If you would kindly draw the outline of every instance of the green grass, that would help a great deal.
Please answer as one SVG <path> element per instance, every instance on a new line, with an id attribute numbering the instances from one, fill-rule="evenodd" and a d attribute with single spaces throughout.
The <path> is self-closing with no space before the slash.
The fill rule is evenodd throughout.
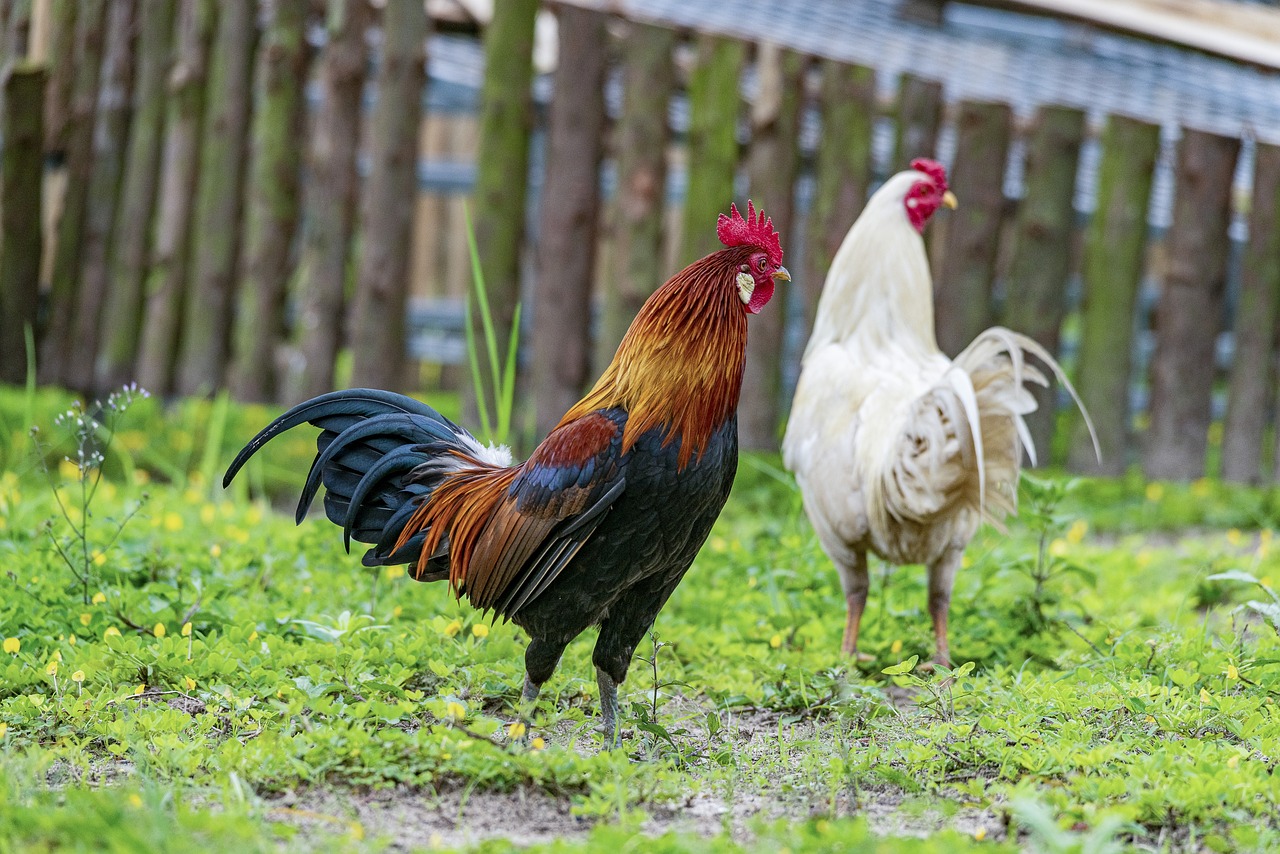
<path id="1" fill-rule="evenodd" d="M 19 649 L 0 658 L 0 849 L 163 850 L 180 831 L 186 850 L 348 849 L 404 842 L 362 800 L 401 797 L 455 805 L 503 795 L 569 808 L 565 839 L 536 850 L 577 851 L 635 847 L 638 832 L 662 834 L 643 848 L 657 851 L 997 849 L 1011 834 L 1046 851 L 1105 850 L 1106 845 L 1256 851 L 1280 845 L 1275 764 L 1280 735 L 1280 646 L 1275 628 L 1241 604 L 1266 597 L 1256 587 L 1209 576 L 1238 569 L 1280 587 L 1280 543 L 1271 543 L 1275 495 L 1210 483 L 1150 488 L 1139 480 L 1085 482 L 1039 514 L 1027 503 L 1008 535 L 986 530 L 968 551 L 952 609 L 952 649 L 959 667 L 953 684 L 898 664 L 932 653 L 922 571 L 877 566 L 860 646 L 876 660 L 854 668 L 837 654 L 845 609 L 836 579 L 775 459 L 745 458 L 730 504 L 689 575 L 665 608 L 622 690 L 627 750 L 599 754 L 590 634 L 573 643 L 543 696 L 529 743 L 511 739 L 525 639 L 515 626 L 487 623 L 440 585 L 417 585 L 397 571 L 361 569 L 334 526 L 314 516 L 298 528 L 266 499 L 295 496 L 315 445 L 305 430 L 269 447 L 251 494 L 215 489 L 207 457 L 223 462 L 270 414 L 260 407 L 229 407 L 222 432 L 190 429 L 197 403 L 167 413 L 151 401 L 128 414 L 117 443 L 129 459 L 112 462 L 92 512 L 101 530 L 146 493 L 144 508 L 99 560 L 91 605 L 52 550 L 46 522 L 61 526 L 49 486 L 21 451 L 13 415 L 24 406 L 0 396 L 0 419 L 12 437 L 0 481 L 0 639 L 16 639 Z M 724 809 L 697 827 L 682 823 L 692 804 Z M 57 411 L 66 400 L 37 398 L 36 419 Z M 318 814 L 321 795 L 349 805 Z M 1044 529 L 1047 562 L 1035 561 Z M 430 848 L 430 833 L 406 843 Z M 886 842 L 885 833 L 925 837 Z"/>

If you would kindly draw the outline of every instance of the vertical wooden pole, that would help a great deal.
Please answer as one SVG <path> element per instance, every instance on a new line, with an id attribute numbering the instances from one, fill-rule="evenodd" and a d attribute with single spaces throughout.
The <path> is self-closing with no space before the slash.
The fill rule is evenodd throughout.
<path id="1" fill-rule="evenodd" d="M 613 241 L 604 288 L 603 312 L 597 350 L 600 366 L 608 363 L 644 301 L 664 281 L 663 220 L 667 174 L 667 148 L 669 140 L 668 105 L 675 80 L 672 52 L 676 40 L 673 31 L 638 23 L 631 23 L 620 47 L 623 59 L 623 107 L 616 130 L 618 185 L 613 206 Z"/>
<path id="2" fill-rule="evenodd" d="M 1156 309 L 1156 348 L 1152 362 L 1151 425 L 1145 449 L 1144 470 L 1149 478 L 1190 479 L 1204 476 L 1208 428 L 1212 419 L 1211 397 L 1215 371 L 1216 337 L 1221 330 L 1229 245 L 1231 191 L 1240 140 L 1187 128 L 1178 146 L 1174 214 L 1168 240 L 1169 268 Z"/>
<path id="3" fill-rule="evenodd" d="M 0 382 L 20 383 L 24 380 L 28 367 L 26 343 L 27 329 L 34 335 L 37 311 L 42 240 L 41 228 L 42 216 L 43 106 L 47 73 L 43 66 L 23 63 L 12 67 L 4 81 L 3 148 L 0 166 L 0 195 L 4 203 L 0 211 Z"/>
<path id="4" fill-rule="evenodd" d="M 1160 140 L 1158 126 L 1124 116 L 1111 116 L 1103 136 L 1096 205 L 1086 233 L 1082 266 L 1083 290 L 1081 333 L 1075 383 L 1095 425 L 1102 456 L 1099 462 L 1079 413 L 1073 414 L 1069 465 L 1074 471 L 1117 476 L 1125 471 L 1130 416 L 1129 399 L 1136 300 L 1143 270 L 1148 228 L 1148 208 Z"/>
<path id="5" fill-rule="evenodd" d="M 138 363 L 138 382 L 155 394 L 169 395 L 173 389 L 189 268 L 189 250 L 203 126 L 209 45 L 216 25 L 217 3 L 212 0 L 183 0 L 177 27 L 177 50 L 169 84 L 165 137 L 155 230 L 147 274 L 145 317 Z"/>
<path id="6" fill-rule="evenodd" d="M 72 351 L 62 378 L 65 385 L 85 393 L 94 391 L 94 374 L 102 327 L 102 317 L 106 296 L 132 111 L 130 94 L 134 79 L 137 11 L 135 0 L 111 0 L 108 6 L 104 53 L 95 106 L 92 164 L 86 206 L 79 289 L 70 344 Z"/>
<path id="7" fill-rule="evenodd" d="M 819 105 L 822 115 L 822 128 L 815 157 L 813 202 L 808 218 L 806 249 L 800 280 L 794 285 L 804 300 L 806 329 L 811 328 L 821 290 L 835 253 L 866 202 L 872 178 L 872 135 L 876 100 L 874 72 L 869 68 L 824 59 L 822 63 L 822 85 Z"/>
<path id="8" fill-rule="evenodd" d="M 222 386 L 230 347 L 236 280 L 239 270 L 247 138 L 251 115 L 257 4 L 251 0 L 225 0 L 219 3 L 217 27 L 211 50 L 200 157 L 190 251 L 190 282 L 185 305 L 175 389 L 180 394 L 209 394 Z"/>
<path id="9" fill-rule="evenodd" d="M 943 103 L 943 91 L 941 82 L 922 79 L 910 74 L 900 76 L 896 110 L 897 116 L 893 162 L 889 171 L 893 173 L 907 168 L 911 160 L 918 157 L 935 157 L 938 133 L 942 121 Z"/>
<path id="10" fill-rule="evenodd" d="M 716 224 L 719 213 L 727 213 L 734 196 L 734 178 L 739 158 L 737 132 L 740 107 L 739 78 L 745 55 L 745 45 L 735 40 L 708 35 L 699 35 L 696 65 L 692 71 L 688 85 L 689 108 L 690 112 L 687 148 L 687 180 L 683 216 L 683 234 L 680 251 L 683 266 L 721 248 L 716 236 Z"/>
<path id="11" fill-rule="evenodd" d="M 47 53 L 39 60 L 48 65 L 49 71 L 45 101 L 45 154 L 54 162 L 61 162 L 67 148 L 73 84 L 76 74 L 81 73 L 75 51 L 78 12 L 83 0 L 51 0 L 49 7 Z"/>
<path id="12" fill-rule="evenodd" d="M 1235 348 L 1230 377 L 1222 452 L 1222 477 L 1227 480 L 1255 484 L 1262 480 L 1262 450 L 1268 414 L 1274 399 L 1274 376 L 1273 363 L 1277 323 L 1280 318 L 1280 146 L 1258 142 L 1255 151 L 1255 169 L 1249 217 L 1249 236 L 1242 261 L 1240 292 L 1235 312 L 1234 334 Z"/>
<path id="13" fill-rule="evenodd" d="M 799 122 L 806 61 L 801 55 L 766 42 L 757 48 L 759 91 L 751 107 L 752 140 L 747 164 L 752 200 L 769 215 L 784 244 L 791 230 L 794 201 L 794 185 L 799 163 Z M 770 309 L 752 318 L 739 411 L 740 442 L 743 449 L 773 451 L 778 449 L 781 402 L 783 334 L 786 322 L 786 307 L 792 295 L 791 285 L 781 284 Z"/>
<path id="14" fill-rule="evenodd" d="M 546 435 L 585 391 L 590 363 L 590 309 L 599 216 L 599 175 L 605 127 L 604 87 L 607 68 L 605 15 L 567 5 L 558 7 L 560 51 L 549 118 L 546 175 L 542 190 L 532 350 L 537 436 Z"/>
<path id="15" fill-rule="evenodd" d="M 992 322 L 991 286 L 994 279 L 1001 222 L 1005 205 L 1003 186 L 1006 161 L 1012 133 L 1012 113 L 1009 106 L 1001 103 L 966 101 L 959 106 L 955 165 L 949 178 L 950 186 L 960 200 L 959 209 L 951 213 L 947 228 L 945 249 L 935 287 L 935 310 L 938 344 L 945 353 L 954 357 Z"/>
<path id="16" fill-rule="evenodd" d="M 105 0 L 85 0 L 78 15 L 73 52 L 75 70 L 67 116 L 64 150 L 67 179 L 53 250 L 49 318 L 40 349 L 39 370 L 43 383 L 62 383 L 68 381 L 67 368 L 76 350 L 72 334 L 75 310 L 79 295 L 82 247 L 87 215 L 87 205 L 94 166 L 93 137 L 107 6 Z"/>
<path id="17" fill-rule="evenodd" d="M 135 114 L 130 131 L 128 150 L 120 202 L 120 212 L 103 324 L 105 334 L 98 360 L 97 379 L 99 389 L 118 386 L 135 378 L 135 360 L 138 351 L 143 314 L 143 287 L 150 244 L 152 217 L 158 182 L 165 113 L 165 88 L 170 67 L 176 0 L 151 0 L 140 5 L 139 62 L 134 91 Z"/>
<path id="18" fill-rule="evenodd" d="M 302 125 L 307 53 L 305 34 L 308 0 L 275 0 L 259 49 L 257 61 L 257 96 L 253 118 L 246 220 L 243 237 L 245 252 L 234 338 L 235 352 L 231 375 L 231 389 L 240 399 L 264 402 L 276 399 L 279 386 L 277 360 L 285 334 L 285 304 L 290 268 L 290 252 L 298 222 Z"/>
<path id="19" fill-rule="evenodd" d="M 534 28 L 539 0 L 505 0 L 494 5 L 494 15 L 485 33 L 485 74 L 481 98 L 481 125 L 472 224 L 497 340 L 505 344 L 509 339 L 514 311 L 520 297 L 520 252 L 523 241 L 528 177 L 529 144 L 533 121 L 531 86 Z M 479 417 L 472 383 L 464 381 L 465 416 L 471 424 Z M 484 347 L 479 348 L 478 363 L 482 378 L 493 375 Z M 472 312 L 472 329 L 477 341 L 484 341 L 479 312 Z M 488 391 L 488 411 L 496 412 L 496 388 Z"/>
<path id="20" fill-rule="evenodd" d="M 1007 280 L 1006 323 L 1010 327 L 1034 338 L 1056 356 L 1061 325 L 1066 313 L 1065 293 L 1075 244 L 1075 210 L 1073 205 L 1078 162 L 1085 131 L 1085 113 L 1078 109 L 1048 105 L 1039 111 L 1028 145 L 1025 175 L 1025 194 L 1018 209 L 1015 226 L 1015 246 Z M 1055 416 L 1054 407 L 1055 395 L 1052 380 L 1049 388 L 1032 385 L 1038 408 L 1026 419 L 1041 463 L 1050 463 Z"/>
<path id="21" fill-rule="evenodd" d="M 361 120 L 360 103 L 365 77 L 366 55 L 365 32 L 375 16 L 369 0 L 330 0 L 328 8 L 328 38 L 320 59 L 320 109 L 309 145 L 308 178 L 304 191 L 304 228 L 299 270 L 298 316 L 293 337 L 296 363 L 289 368 L 297 383 L 290 382 L 285 402 L 293 403 L 330 391 L 334 385 L 334 368 L 343 335 L 343 314 L 351 240 L 355 224 L 359 182 L 356 170 L 356 156 Z"/>
<path id="22" fill-rule="evenodd" d="M 369 152 L 370 170 L 363 186 L 353 332 L 353 385 L 400 389 L 406 381 L 406 312 L 413 201 L 417 196 L 416 154 L 426 76 L 425 65 L 428 24 L 423 3 L 389 3 L 384 10 L 382 55 L 377 78 L 377 101 L 371 118 Z"/>

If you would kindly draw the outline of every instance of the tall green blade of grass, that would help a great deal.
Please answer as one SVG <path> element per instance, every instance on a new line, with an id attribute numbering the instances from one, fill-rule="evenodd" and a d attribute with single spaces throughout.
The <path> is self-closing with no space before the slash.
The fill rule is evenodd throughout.
<path id="1" fill-rule="evenodd" d="M 498 358 L 498 346 L 487 291 L 468 208 L 464 204 L 464 217 L 477 306 L 479 310 L 489 364 L 496 408 L 496 425 L 490 417 L 483 374 L 472 324 L 471 299 L 467 298 L 464 314 L 468 358 L 485 442 L 502 444 L 507 441 L 513 408 L 518 357 L 518 343 L 521 313 L 521 306 L 517 304 L 507 345 L 506 360 L 500 365 Z"/>

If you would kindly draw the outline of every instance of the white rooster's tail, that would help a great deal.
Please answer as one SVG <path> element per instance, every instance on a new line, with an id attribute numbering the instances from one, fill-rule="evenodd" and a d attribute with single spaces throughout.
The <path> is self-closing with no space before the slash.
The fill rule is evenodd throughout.
<path id="1" fill-rule="evenodd" d="M 1036 403 L 1026 384 L 1031 381 L 1047 387 L 1046 374 L 1026 361 L 1028 354 L 1037 358 L 1056 376 L 1080 407 L 1092 437 L 1094 427 L 1073 386 L 1048 351 L 1031 338 L 1002 327 L 993 327 L 980 334 L 953 362 L 940 383 L 912 403 L 896 452 L 881 458 L 892 461 L 879 480 L 882 488 L 870 491 L 868 512 L 873 519 L 887 524 L 889 518 L 926 524 L 943 512 L 963 504 L 999 528 L 1007 515 L 1016 513 L 1018 479 L 1023 448 L 1034 465 L 1037 453 L 1023 417 L 1036 409 Z"/>

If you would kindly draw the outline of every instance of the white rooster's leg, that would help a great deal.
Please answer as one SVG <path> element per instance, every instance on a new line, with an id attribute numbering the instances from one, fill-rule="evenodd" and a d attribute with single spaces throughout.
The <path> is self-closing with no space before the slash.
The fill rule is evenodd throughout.
<path id="1" fill-rule="evenodd" d="M 955 574 L 961 563 L 963 552 L 963 547 L 950 547 L 938 559 L 928 565 L 928 602 L 936 639 L 935 664 L 950 667 L 950 660 L 948 634 L 948 618 L 951 595 Z"/>
<path id="2" fill-rule="evenodd" d="M 855 656 L 862 660 L 870 660 L 870 656 L 858 656 L 857 643 L 860 621 L 864 611 L 869 587 L 869 578 L 866 552 L 862 550 L 854 550 L 852 563 L 836 562 L 847 603 L 847 619 L 842 646 L 842 654 L 850 656 Z"/>

